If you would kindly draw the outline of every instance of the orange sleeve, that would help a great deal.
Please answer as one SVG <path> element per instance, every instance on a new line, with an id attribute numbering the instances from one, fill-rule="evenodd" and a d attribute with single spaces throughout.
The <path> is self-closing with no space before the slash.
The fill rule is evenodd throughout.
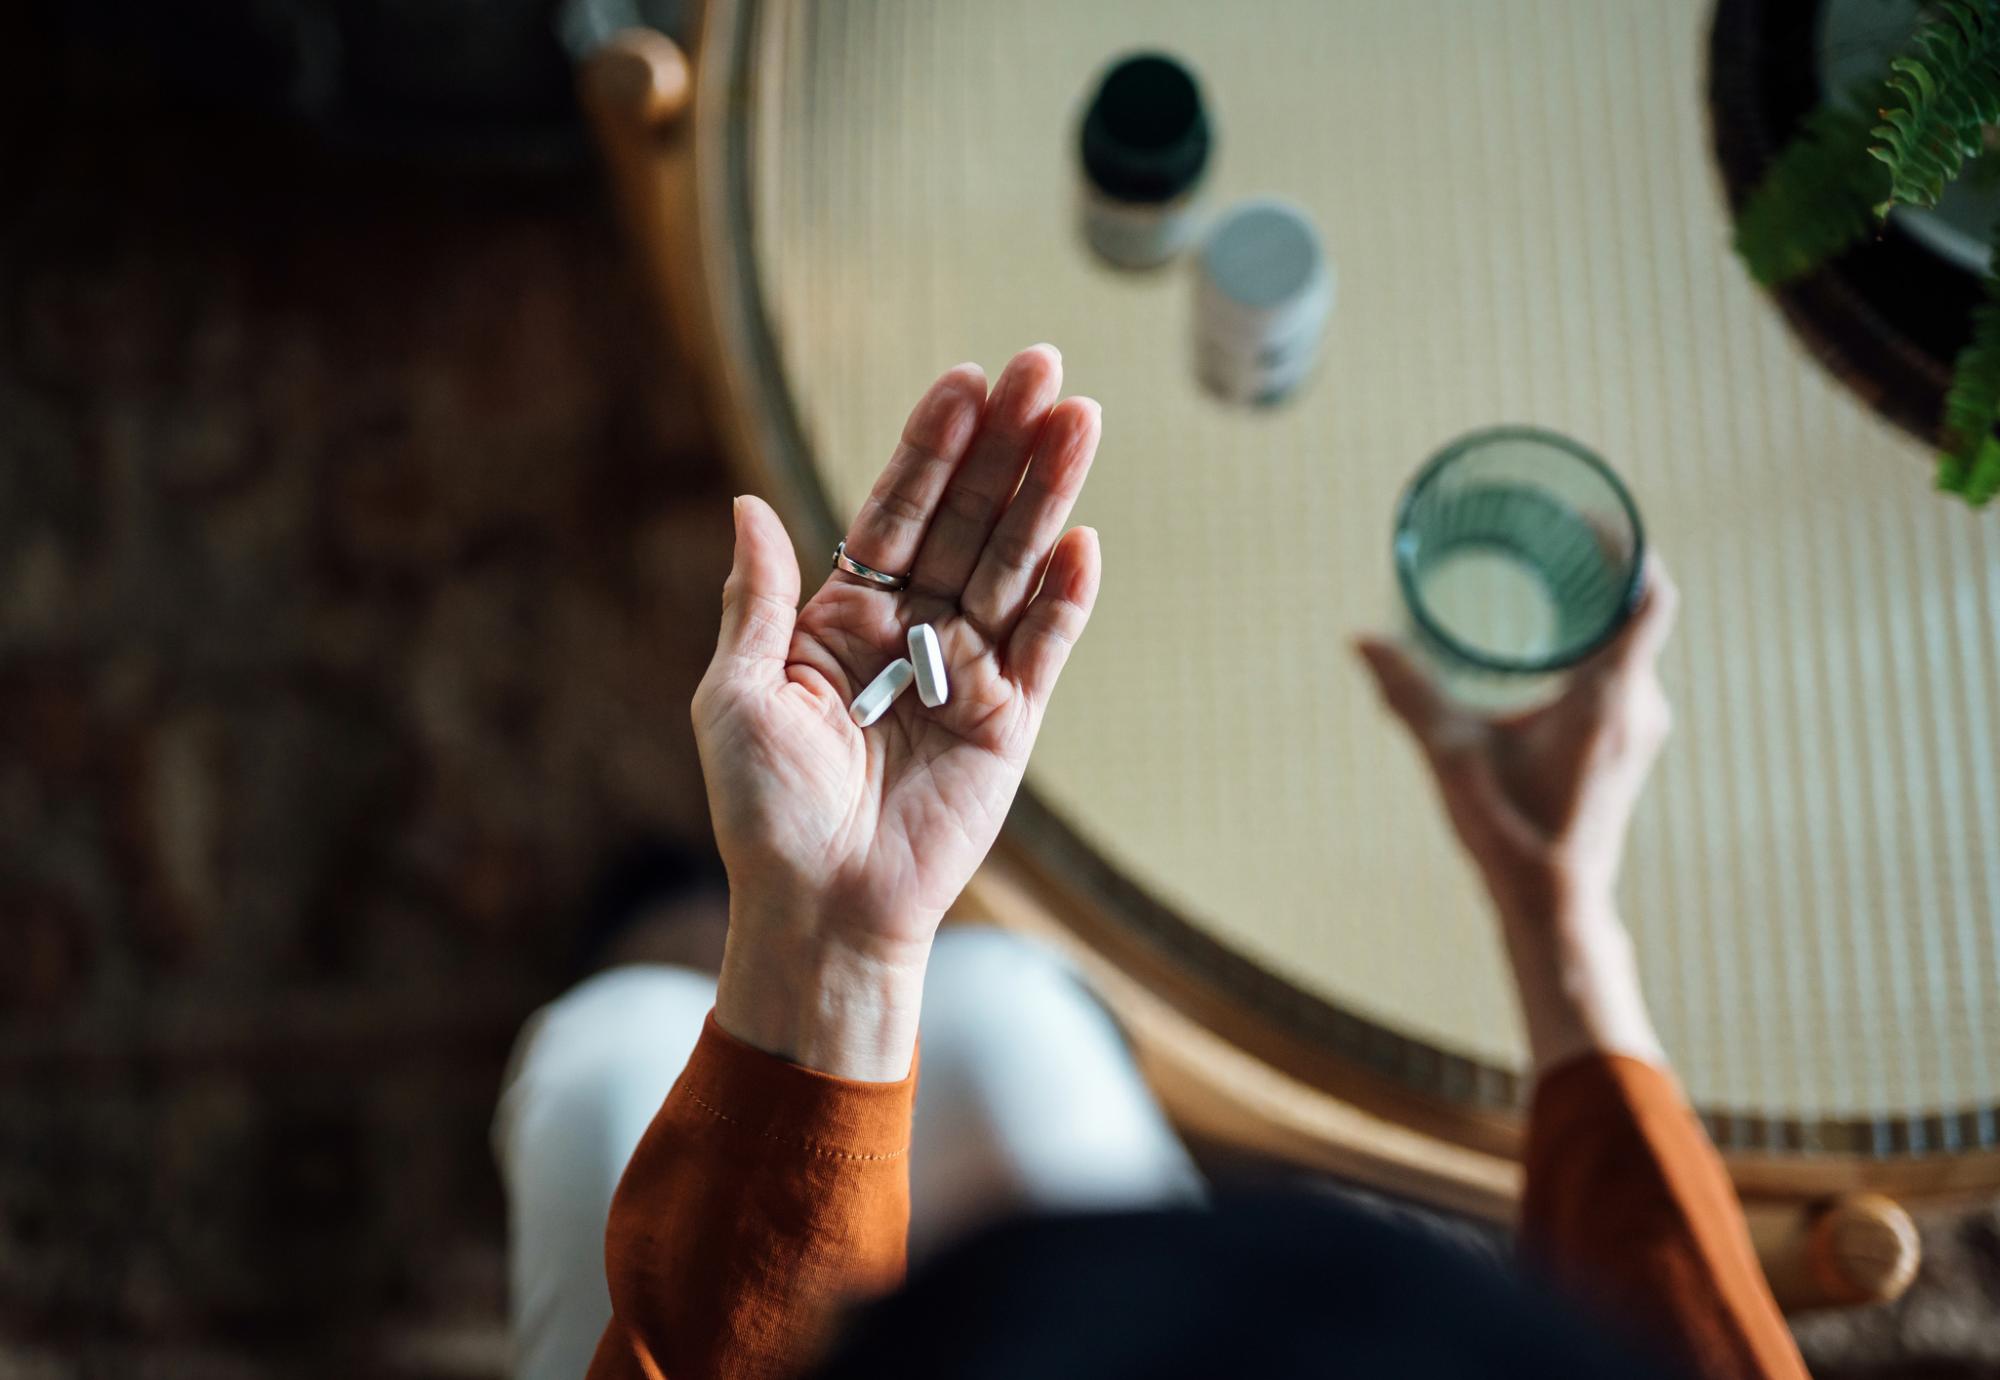
<path id="1" fill-rule="evenodd" d="M 829 1320 L 841 1300 L 899 1284 L 905 1267 L 908 1203 L 907 1151 L 917 1071 L 896 1084 L 853 1082 L 806 1069 L 743 1044 L 719 1029 L 711 1013 L 690 1060 L 631 1158 L 611 1206 L 605 1258 L 614 1314 L 590 1367 L 590 1380 L 773 1380 L 796 1375 L 816 1358 Z"/>
<path id="2" fill-rule="evenodd" d="M 1755 1256 L 1741 1207 L 1721 1160 L 1668 1072 L 1640 1059 L 1591 1055 L 1562 1065 L 1539 1079 L 1529 1125 L 1521 1235 L 1523 1250 L 1565 1287 L 1616 1320 L 1679 1349 L 1700 1374 L 1711 1377 L 1806 1380 L 1805 1366 Z"/>

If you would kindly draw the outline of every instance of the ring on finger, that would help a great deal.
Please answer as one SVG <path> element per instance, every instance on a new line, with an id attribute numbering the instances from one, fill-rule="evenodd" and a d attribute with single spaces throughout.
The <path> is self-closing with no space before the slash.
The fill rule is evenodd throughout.
<path id="1" fill-rule="evenodd" d="M 844 539 L 838 543 L 832 559 L 833 571 L 853 576 L 874 587 L 887 591 L 901 591 L 909 585 L 909 574 L 896 575 L 873 568 L 847 554 Z"/>

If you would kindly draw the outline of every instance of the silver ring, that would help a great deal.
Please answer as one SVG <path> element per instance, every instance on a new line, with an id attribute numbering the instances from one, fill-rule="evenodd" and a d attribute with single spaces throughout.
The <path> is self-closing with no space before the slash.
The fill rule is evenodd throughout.
<path id="1" fill-rule="evenodd" d="M 836 547 L 832 562 L 834 570 L 852 575 L 878 588 L 888 591 L 899 591 L 906 588 L 910 578 L 907 574 L 899 576 L 878 570 L 854 559 L 846 553 L 844 538 Z"/>

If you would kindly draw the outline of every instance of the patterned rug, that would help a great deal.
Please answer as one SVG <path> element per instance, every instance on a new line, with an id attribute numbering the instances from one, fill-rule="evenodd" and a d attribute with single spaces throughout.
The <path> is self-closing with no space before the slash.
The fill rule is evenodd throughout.
<path id="1" fill-rule="evenodd" d="M 345 163 L 292 138 L 106 100 L 112 85 L 72 71 L 9 84 L 0 163 L 0 1063 L 0 1376 L 499 1375 L 504 1364 L 501 1202 L 484 1135 L 506 1048 L 520 1017 L 568 980 L 581 891 L 609 851 L 642 832 L 697 837 L 707 826 L 685 707 L 709 646 L 729 535 L 723 478 L 696 442 L 685 383 L 658 346 L 589 170 L 526 179 Z M 1901 1306 L 1806 1320 L 1801 1328 L 1823 1376 L 1968 1376 L 1999 1371 L 2000 1214 L 1932 1216 L 1925 1277 Z"/>
<path id="2" fill-rule="evenodd" d="M 691 443 L 687 394 L 657 347 L 589 168 L 533 181 L 344 165 L 283 136 L 57 96 L 12 130 L 0 240 L 0 1132 L 0 1374 L 496 1373 L 503 1301 L 501 1200 L 484 1137 L 502 1059 L 520 1017 L 568 980 L 579 897 L 607 852 L 641 832 L 696 836 L 707 824 L 685 707 L 711 642 L 730 519 L 718 475 Z"/>

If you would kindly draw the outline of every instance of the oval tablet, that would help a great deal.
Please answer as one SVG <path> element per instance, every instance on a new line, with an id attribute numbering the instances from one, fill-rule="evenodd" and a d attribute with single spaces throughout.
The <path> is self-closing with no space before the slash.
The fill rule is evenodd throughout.
<path id="1" fill-rule="evenodd" d="M 943 705 L 949 698 L 949 687 L 940 641 L 931 625 L 919 624 L 909 630 L 907 637 L 910 659 L 914 666 L 916 683 L 922 704 L 934 708 Z"/>
<path id="2" fill-rule="evenodd" d="M 909 688 L 916 674 L 910 660 L 899 658 L 888 666 L 855 697 L 850 707 L 850 714 L 859 727 L 865 728 L 877 721 L 903 692 Z"/>

